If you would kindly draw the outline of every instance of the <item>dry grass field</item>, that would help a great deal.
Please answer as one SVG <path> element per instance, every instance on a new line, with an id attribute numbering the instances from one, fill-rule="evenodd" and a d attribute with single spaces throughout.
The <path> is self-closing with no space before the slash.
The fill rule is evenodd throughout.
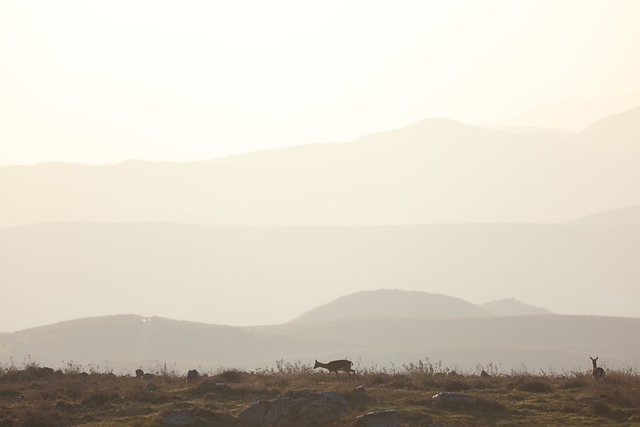
<path id="1" fill-rule="evenodd" d="M 226 369 L 204 374 L 200 379 L 187 384 L 186 376 L 162 366 L 146 378 L 137 378 L 133 372 L 129 375 L 117 375 L 91 368 L 85 371 L 80 365 L 70 363 L 56 372 L 30 362 L 20 366 L 4 366 L 0 368 L 0 427 L 71 426 L 164 426 L 171 414 L 187 414 L 193 426 L 238 426 L 238 414 L 253 402 L 262 399 L 272 399 L 305 390 L 317 392 L 334 391 L 342 394 L 347 403 L 349 415 L 330 426 L 354 426 L 356 417 L 371 411 L 396 409 L 402 426 L 489 426 L 574 425 L 579 426 L 640 425 L 640 376 L 635 372 L 608 371 L 606 382 L 594 382 L 589 372 L 543 373 L 533 375 L 526 372 L 499 373 L 489 368 L 490 376 L 471 374 L 452 374 L 449 369 L 434 369 L 433 364 L 420 362 L 399 368 L 358 370 L 358 376 L 312 371 L 310 364 L 279 362 L 274 367 L 248 371 Z M 475 398 L 475 404 L 437 404 L 432 396 L 444 391 L 461 393 Z M 353 389 L 364 385 L 364 392 Z"/>

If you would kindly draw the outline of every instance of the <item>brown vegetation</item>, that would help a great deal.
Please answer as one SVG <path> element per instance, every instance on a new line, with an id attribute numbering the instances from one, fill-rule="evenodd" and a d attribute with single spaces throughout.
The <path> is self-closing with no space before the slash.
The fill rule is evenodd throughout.
<path id="1" fill-rule="evenodd" d="M 116 425 L 149 426 L 163 425 L 170 415 L 183 414 L 194 420 L 194 426 L 234 426 L 241 411 L 258 399 L 271 399 L 302 391 L 334 391 L 343 394 L 349 409 L 349 415 L 333 427 L 353 425 L 356 417 L 367 412 L 397 409 L 403 426 L 458 425 L 637 425 L 640 417 L 640 376 L 635 372 L 609 371 L 607 383 L 592 381 L 590 371 L 535 375 L 523 371 L 502 374 L 490 369 L 491 376 L 482 376 L 476 372 L 451 374 L 450 370 L 419 362 L 398 368 L 379 368 L 359 369 L 360 377 L 331 375 L 325 372 L 314 372 L 310 365 L 278 361 L 276 367 L 247 371 L 228 369 L 202 374 L 200 378 L 187 384 L 186 376 L 164 368 L 158 369 L 150 380 L 135 377 L 135 373 L 121 375 L 90 369 L 88 375 L 78 366 L 70 364 L 57 375 L 32 363 L 21 367 L 0 367 L 0 427 L 46 426 L 112 426 Z M 454 396 L 463 396 L 466 400 L 434 402 L 433 395 L 447 392 Z"/>

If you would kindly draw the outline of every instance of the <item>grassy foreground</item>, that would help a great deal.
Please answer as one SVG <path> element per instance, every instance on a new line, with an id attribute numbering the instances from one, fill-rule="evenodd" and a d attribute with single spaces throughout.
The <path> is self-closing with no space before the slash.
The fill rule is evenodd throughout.
<path id="1" fill-rule="evenodd" d="M 91 369 L 86 374 L 79 366 L 71 364 L 57 372 L 31 364 L 20 367 L 0 367 L 0 427 L 37 426 L 160 426 L 171 413 L 189 414 L 197 418 L 195 426 L 236 426 L 238 413 L 255 401 L 261 399 L 271 399 L 297 391 L 336 391 L 344 396 L 350 411 L 346 418 L 331 426 L 351 426 L 357 416 L 371 411 L 391 409 L 398 410 L 402 426 L 565 425 L 587 426 L 620 425 L 640 425 L 640 376 L 634 372 L 608 371 L 606 382 L 595 382 L 588 372 L 531 375 L 525 372 L 486 376 L 435 372 L 432 366 L 423 364 L 405 366 L 401 369 L 361 370 L 357 377 L 314 372 L 310 366 L 298 362 L 294 364 L 279 362 L 277 367 L 248 372 L 235 369 L 222 370 L 205 375 L 197 381 L 187 384 L 186 376 L 163 368 L 157 370 L 152 378 L 136 378 L 133 372 L 129 375 L 116 375 Z M 432 395 L 443 391 L 456 392 L 475 397 L 477 405 L 438 405 Z M 353 390 L 364 385 L 365 392 Z"/>

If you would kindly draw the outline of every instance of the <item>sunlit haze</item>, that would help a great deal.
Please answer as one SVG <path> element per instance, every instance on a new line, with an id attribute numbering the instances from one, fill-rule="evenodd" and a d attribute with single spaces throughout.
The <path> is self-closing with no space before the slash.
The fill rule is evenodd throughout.
<path id="1" fill-rule="evenodd" d="M 401 401 L 429 412 L 437 408 L 421 397 L 436 364 L 437 370 L 509 372 L 563 373 L 562 383 L 543 392 L 601 406 L 583 410 L 599 420 L 579 425 L 628 419 L 637 405 L 625 391 L 603 400 L 599 388 L 623 385 L 622 374 L 604 385 L 580 373 L 596 364 L 640 373 L 640 0 L 160 1 L 25 0 L 0 2 L 0 312 L 0 371 L 13 375 L 28 391 L 0 390 L 0 406 L 25 407 L 41 394 L 42 410 L 61 423 L 90 413 L 93 399 L 106 411 L 129 398 L 104 401 L 99 396 L 129 395 L 87 382 L 94 399 L 31 388 L 37 378 L 19 377 L 14 361 L 54 366 L 64 361 L 78 375 L 76 364 L 114 366 L 129 375 L 153 365 L 187 370 L 237 368 L 252 370 L 267 366 L 292 366 L 287 378 L 324 378 L 310 366 L 314 361 L 357 360 L 356 368 L 393 366 L 420 373 L 419 388 L 389 380 L 388 392 L 415 393 Z M 223 399 L 236 414 L 246 393 L 221 392 L 218 377 L 237 391 L 253 389 L 236 370 L 229 376 L 211 377 L 201 392 L 181 381 L 180 409 L 202 397 L 207 404 L 188 413 L 206 416 Z M 476 421 L 469 414 L 499 407 L 502 415 L 542 404 L 522 402 L 518 381 L 509 386 L 518 397 L 494 401 L 504 387 L 485 388 L 477 377 L 471 389 L 492 396 L 475 411 L 453 421 L 432 418 L 420 424 Z M 135 395 L 160 402 L 166 413 L 172 394 L 143 376 Z M 573 398 L 575 380 L 594 397 Z M 382 407 L 377 380 L 371 381 L 372 402 Z M 17 418 L 0 418 L 0 425 L 36 425 Z M 321 379 L 313 386 L 350 390 Z M 578 416 L 571 405 L 562 403 L 561 415 Z M 277 393 L 290 395 L 277 379 Z"/>
<path id="2" fill-rule="evenodd" d="M 313 3 L 292 1 L 184 2 L 150 1 L 3 1 L 0 5 L 0 165 L 59 161 L 92 164 L 111 163 L 131 159 L 179 161 L 214 158 L 243 152 L 308 143 L 347 141 L 367 134 L 397 128 L 430 117 L 444 117 L 472 124 L 510 124 L 573 128 L 585 127 L 590 121 L 640 104 L 640 55 L 636 54 L 640 35 L 640 3 L 636 1 L 404 1 L 328 1 Z M 560 116 L 549 118 L 548 105 L 554 105 Z M 570 114 L 564 103 L 574 103 Z"/>

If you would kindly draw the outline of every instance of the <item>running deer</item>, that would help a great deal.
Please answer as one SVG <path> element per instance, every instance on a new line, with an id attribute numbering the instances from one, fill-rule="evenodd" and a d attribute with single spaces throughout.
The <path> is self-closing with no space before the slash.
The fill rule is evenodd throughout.
<path id="1" fill-rule="evenodd" d="M 338 371 L 342 371 L 348 374 L 354 373 L 355 375 L 355 370 L 351 369 L 352 362 L 348 360 L 335 360 L 328 363 L 322 363 L 315 360 L 314 370 L 319 367 L 327 369 L 329 373 L 334 372 L 336 373 L 336 376 L 338 376 Z"/>
<path id="2" fill-rule="evenodd" d="M 592 373 L 593 379 L 597 381 L 600 380 L 606 381 L 606 373 L 604 369 L 600 367 L 597 367 L 597 363 L 598 357 L 594 358 L 590 357 L 591 360 L 593 365 L 593 369 Z"/>

